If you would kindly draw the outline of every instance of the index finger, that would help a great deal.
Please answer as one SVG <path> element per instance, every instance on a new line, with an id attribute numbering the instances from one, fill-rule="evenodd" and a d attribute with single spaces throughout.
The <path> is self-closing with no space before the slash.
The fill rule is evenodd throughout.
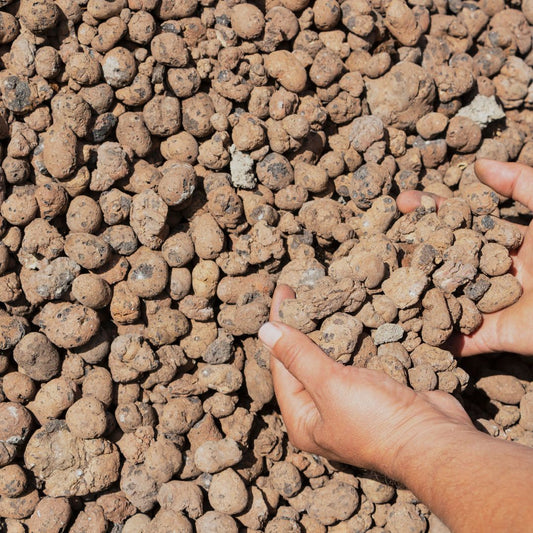
<path id="1" fill-rule="evenodd" d="M 274 386 L 278 402 L 283 413 L 290 412 L 295 405 L 304 405 L 312 400 L 300 381 L 286 369 L 282 362 L 275 357 L 271 357 L 270 366 Z M 295 297 L 295 293 L 288 285 L 277 285 L 273 295 L 270 312 L 270 321 L 279 321 L 279 310 L 282 302 L 286 299 Z"/>
<path id="2" fill-rule="evenodd" d="M 329 357 L 309 338 L 304 334 L 293 328 L 279 322 L 267 322 L 259 329 L 259 338 L 269 349 L 272 355 L 305 389 L 318 406 L 323 395 L 324 391 L 325 378 L 333 373 L 338 363 Z"/>

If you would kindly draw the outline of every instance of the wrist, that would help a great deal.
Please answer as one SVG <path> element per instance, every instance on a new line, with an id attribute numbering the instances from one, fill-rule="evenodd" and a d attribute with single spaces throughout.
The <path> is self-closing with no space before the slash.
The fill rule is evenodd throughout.
<path id="1" fill-rule="evenodd" d="M 440 466 L 445 465 L 464 450 L 476 445 L 479 440 L 487 437 L 472 426 L 452 421 L 439 421 L 430 420 L 420 425 L 403 442 L 398 445 L 390 461 L 390 477 L 398 481 L 415 493 L 419 492 L 421 485 L 431 483 Z"/>
<path id="2" fill-rule="evenodd" d="M 391 475 L 411 491 L 435 513 L 453 532 L 484 531 L 488 523 L 493 531 L 529 531 L 528 527 L 533 519 L 533 496 L 530 490 L 533 467 L 533 455 L 529 449 L 520 445 L 491 437 L 466 424 L 452 423 L 438 427 L 428 427 L 399 449 Z"/>

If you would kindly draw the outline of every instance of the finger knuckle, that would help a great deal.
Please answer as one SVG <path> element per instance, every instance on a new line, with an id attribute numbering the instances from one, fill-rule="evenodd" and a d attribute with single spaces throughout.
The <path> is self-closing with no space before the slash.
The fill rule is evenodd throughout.
<path id="1" fill-rule="evenodd" d="M 294 374 L 294 371 L 298 365 L 301 358 L 303 354 L 301 346 L 295 343 L 291 343 L 284 347 L 285 356 L 284 359 L 284 364 L 287 369 L 290 372 Z"/>

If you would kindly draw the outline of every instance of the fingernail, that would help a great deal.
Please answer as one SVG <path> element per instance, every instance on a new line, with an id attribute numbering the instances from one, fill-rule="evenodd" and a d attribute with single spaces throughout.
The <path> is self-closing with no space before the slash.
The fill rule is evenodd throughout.
<path id="1" fill-rule="evenodd" d="M 275 325 L 270 322 L 265 322 L 258 331 L 258 335 L 260 339 L 268 348 L 272 349 L 276 343 L 280 338 L 282 334 L 281 330 Z"/>

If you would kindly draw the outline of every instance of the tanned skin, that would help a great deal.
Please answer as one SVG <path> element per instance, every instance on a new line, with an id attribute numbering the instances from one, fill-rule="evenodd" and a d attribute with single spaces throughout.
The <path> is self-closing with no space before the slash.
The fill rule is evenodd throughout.
<path id="1" fill-rule="evenodd" d="M 300 449 L 338 461 L 378 471 L 404 484 L 455 532 L 510 531 L 516 532 L 531 531 L 533 520 L 533 450 L 517 444 L 493 438 L 475 429 L 469 417 L 456 399 L 441 391 L 417 392 L 402 385 L 383 373 L 373 370 L 342 365 L 331 359 L 305 335 L 279 321 L 279 306 L 284 299 L 295 297 L 290 287 L 281 285 L 275 290 L 271 310 L 270 321 L 261 328 L 259 336 L 272 353 L 271 368 L 277 398 L 291 442 Z M 471 335 L 454 337 L 454 354 L 461 357 L 503 351 L 533 356 L 533 333 L 530 322 L 533 311 L 533 228 L 522 225 L 523 244 L 513 255 L 513 273 L 522 284 L 523 294 L 515 304 L 503 310 L 484 316 L 482 326 Z M 533 170 L 525 165 L 482 160 L 476 162 L 475 171 L 480 180 L 502 195 L 513 198 L 533 210 Z M 419 206 L 422 193 L 410 190 L 399 195 L 397 205 L 401 211 L 408 212 Z M 446 199 L 435 197 L 438 206 Z"/>

